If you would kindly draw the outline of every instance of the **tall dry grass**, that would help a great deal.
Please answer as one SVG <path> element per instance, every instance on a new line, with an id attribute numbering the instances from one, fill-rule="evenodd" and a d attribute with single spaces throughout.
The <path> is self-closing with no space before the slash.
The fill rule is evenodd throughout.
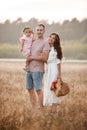
<path id="1" fill-rule="evenodd" d="M 48 107 L 44 107 L 43 109 L 39 111 L 37 110 L 32 113 L 31 108 L 32 110 L 31 106 L 28 93 L 25 88 L 25 73 L 23 70 L 24 63 L 14 63 L 4 62 L 0 62 L 0 130 L 87 130 L 87 64 L 83 64 L 83 63 L 78 64 L 72 63 L 74 64 L 68 63 L 70 64 L 66 63 L 62 64 L 62 77 L 65 81 L 69 83 L 70 87 L 70 93 L 64 97 L 61 97 L 62 103 L 60 111 L 57 113 L 51 114 Z"/>

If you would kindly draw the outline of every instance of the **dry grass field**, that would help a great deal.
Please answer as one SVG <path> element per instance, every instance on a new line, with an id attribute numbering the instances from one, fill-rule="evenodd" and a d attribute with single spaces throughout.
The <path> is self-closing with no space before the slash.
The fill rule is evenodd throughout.
<path id="1" fill-rule="evenodd" d="M 31 107 L 29 99 L 29 96 L 25 88 L 25 73 L 22 68 L 23 68 L 24 64 L 23 62 L 0 62 L 0 130 L 87 130 L 87 63 L 63 63 L 62 66 L 62 77 L 65 81 L 69 83 L 70 89 L 70 93 L 64 97 L 61 97 L 62 103 L 61 108 L 59 112 L 54 114 L 50 113 L 48 107 L 44 107 L 42 110 L 38 110 L 34 111 L 34 113 L 31 112 Z"/>

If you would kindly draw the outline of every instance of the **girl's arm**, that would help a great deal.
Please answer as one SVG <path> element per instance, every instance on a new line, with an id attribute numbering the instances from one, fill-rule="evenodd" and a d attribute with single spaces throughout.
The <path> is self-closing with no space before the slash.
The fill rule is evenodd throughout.
<path id="1" fill-rule="evenodd" d="M 36 39 L 34 36 L 34 32 L 31 33 L 32 41 L 33 43 Z"/>
<path id="2" fill-rule="evenodd" d="M 23 51 L 24 44 L 25 40 L 23 39 L 21 39 L 21 51 Z"/>

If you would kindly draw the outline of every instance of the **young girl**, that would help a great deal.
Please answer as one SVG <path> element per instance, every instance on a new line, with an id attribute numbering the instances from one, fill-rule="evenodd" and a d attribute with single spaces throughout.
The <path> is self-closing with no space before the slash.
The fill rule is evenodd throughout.
<path id="1" fill-rule="evenodd" d="M 52 92 L 50 88 L 52 83 L 53 82 L 57 80 L 60 80 L 61 78 L 61 66 L 62 52 L 60 43 L 60 39 L 58 35 L 59 34 L 53 33 L 49 36 L 49 37 L 48 41 L 50 45 L 51 49 L 49 53 L 48 61 L 47 62 L 45 74 L 44 79 L 44 94 L 43 105 L 46 106 L 51 106 L 51 112 L 52 112 L 57 110 L 57 106 L 62 103 L 61 102 L 61 101 L 59 97 L 56 97 L 53 91 Z"/>
<path id="2" fill-rule="evenodd" d="M 29 64 L 28 57 L 30 54 L 31 56 L 31 46 L 34 39 L 33 36 L 34 33 L 33 32 L 31 29 L 32 28 L 26 27 L 23 29 L 23 35 L 20 39 L 21 45 L 21 51 L 24 57 L 25 55 L 26 59 L 26 64 L 24 70 L 27 70 Z"/>

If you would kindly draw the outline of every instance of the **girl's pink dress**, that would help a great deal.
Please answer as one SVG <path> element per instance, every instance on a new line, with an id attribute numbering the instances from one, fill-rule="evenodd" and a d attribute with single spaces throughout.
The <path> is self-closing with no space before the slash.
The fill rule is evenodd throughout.
<path id="1" fill-rule="evenodd" d="M 30 56 L 31 51 L 32 39 L 32 37 L 26 37 L 24 34 L 24 36 L 20 38 L 20 43 L 23 39 L 25 41 L 22 53 L 26 58 L 29 54 Z"/>

